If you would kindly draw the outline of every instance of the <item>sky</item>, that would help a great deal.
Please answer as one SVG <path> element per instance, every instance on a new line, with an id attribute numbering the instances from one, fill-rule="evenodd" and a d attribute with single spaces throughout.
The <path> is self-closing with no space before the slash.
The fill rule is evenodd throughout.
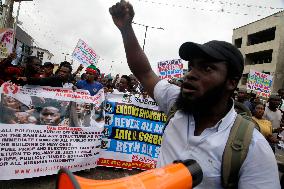
<path id="1" fill-rule="evenodd" d="M 284 0 L 173 0 L 130 0 L 129 2 L 133 5 L 135 13 L 134 22 L 137 23 L 150 26 L 145 36 L 145 26 L 137 25 L 133 25 L 136 34 L 141 47 L 145 38 L 145 52 L 151 64 L 153 70 L 157 71 L 157 62 L 179 58 L 178 51 L 181 44 L 187 41 L 191 41 L 199 43 L 204 43 L 211 40 L 221 40 L 231 42 L 234 29 L 260 19 L 284 9 Z M 51 62 L 58 63 L 64 60 L 66 53 L 67 62 L 72 59 L 71 55 L 79 39 L 85 41 L 99 56 L 98 66 L 103 73 L 122 74 L 129 74 L 131 73 L 127 65 L 122 39 L 119 31 L 113 23 L 108 9 L 118 1 L 112 0 L 34 0 L 31 2 L 22 2 L 19 14 L 19 19 L 22 23 L 21 27 L 35 39 L 35 45 L 48 50 L 54 54 Z M 15 3 L 14 8 L 14 15 L 15 13 L 19 3 Z M 75 68 L 80 64 L 74 60 L 74 66 Z"/>

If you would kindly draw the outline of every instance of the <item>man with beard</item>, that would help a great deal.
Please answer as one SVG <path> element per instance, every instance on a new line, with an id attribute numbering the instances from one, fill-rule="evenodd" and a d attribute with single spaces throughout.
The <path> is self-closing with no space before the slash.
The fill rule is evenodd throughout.
<path id="1" fill-rule="evenodd" d="M 244 67 L 243 58 L 239 50 L 229 43 L 221 41 L 211 41 L 202 45 L 190 42 L 185 43 L 181 45 L 179 52 L 182 59 L 189 61 L 189 71 L 186 75 L 181 88 L 159 79 L 152 69 L 146 56 L 140 47 L 131 24 L 134 16 L 134 11 L 132 6 L 123 0 L 109 9 L 115 24 L 121 32 L 124 44 L 128 64 L 131 70 L 151 97 L 155 99 L 159 105 L 160 109 L 168 113 L 175 103 L 178 110 L 170 120 L 164 132 L 160 153 L 157 165 L 161 167 L 171 163 L 176 160 L 194 159 L 199 163 L 203 171 L 203 180 L 196 188 L 200 189 L 207 188 L 223 188 L 221 176 L 222 172 L 221 168 L 223 152 L 231 129 L 234 124 L 237 114 L 234 109 L 234 102 L 231 96 L 236 88 Z M 280 188 L 279 178 L 276 161 L 273 153 L 266 139 L 254 128 L 248 152 L 244 162 L 236 175 L 236 183 L 235 188 L 264 188 Z"/>

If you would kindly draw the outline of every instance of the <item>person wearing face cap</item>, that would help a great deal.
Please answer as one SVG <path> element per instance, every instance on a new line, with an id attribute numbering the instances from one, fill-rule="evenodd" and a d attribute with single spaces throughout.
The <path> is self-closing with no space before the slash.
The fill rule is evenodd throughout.
<path id="1" fill-rule="evenodd" d="M 243 57 L 239 50 L 229 43 L 222 41 L 212 41 L 202 44 L 187 42 L 181 45 L 179 52 L 180 57 L 189 63 L 189 71 L 185 76 L 181 87 L 169 83 L 165 80 L 160 80 L 152 69 L 148 60 L 138 42 L 131 24 L 134 16 L 134 11 L 131 4 L 122 0 L 121 2 L 111 7 L 109 11 L 115 24 L 120 31 L 122 36 L 128 64 L 131 71 L 140 82 L 145 90 L 159 104 L 159 108 L 167 114 L 175 104 L 178 110 L 169 121 L 165 129 L 158 159 L 157 166 L 162 167 L 173 162 L 175 160 L 194 159 L 199 163 L 203 171 L 203 179 L 200 185 L 195 187 L 199 189 L 208 188 L 214 189 L 221 188 L 243 188 L 241 189 L 254 188 L 264 189 L 271 188 L 280 188 L 277 164 L 273 153 L 266 139 L 255 129 L 253 130 L 252 137 L 247 155 L 245 160 L 236 176 L 235 186 L 231 187 L 227 187 L 222 183 L 221 172 L 222 157 L 227 140 L 237 115 L 234 109 L 234 102 L 232 96 L 242 75 L 244 67 L 244 62 Z"/>
<path id="2" fill-rule="evenodd" d="M 86 80 L 81 80 L 77 82 L 76 86 L 78 89 L 82 89 L 87 90 L 89 91 L 91 96 L 93 96 L 97 94 L 99 90 L 103 88 L 103 85 L 97 81 L 100 74 L 100 72 L 98 68 L 94 65 L 91 65 L 86 68 Z"/>

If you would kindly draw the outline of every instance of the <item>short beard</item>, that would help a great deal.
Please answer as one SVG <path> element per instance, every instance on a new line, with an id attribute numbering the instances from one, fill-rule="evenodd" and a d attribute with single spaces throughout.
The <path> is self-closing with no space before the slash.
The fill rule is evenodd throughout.
<path id="1" fill-rule="evenodd" d="M 176 101 L 176 105 L 177 109 L 182 111 L 186 113 L 195 114 L 205 113 L 207 112 L 209 108 L 213 107 L 218 103 L 224 98 L 227 98 L 223 95 L 225 94 L 224 92 L 226 83 L 225 82 L 213 88 L 206 92 L 203 96 L 198 98 L 194 100 L 190 100 L 185 97 L 183 97 L 182 92 L 182 87 L 179 95 Z"/>

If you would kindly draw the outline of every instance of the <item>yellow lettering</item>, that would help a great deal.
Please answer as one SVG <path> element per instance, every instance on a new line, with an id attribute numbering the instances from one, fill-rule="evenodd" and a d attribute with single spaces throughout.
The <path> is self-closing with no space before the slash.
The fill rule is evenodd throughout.
<path id="1" fill-rule="evenodd" d="M 135 107 L 135 116 L 138 117 L 139 112 L 139 108 L 137 107 Z"/>
<path id="2" fill-rule="evenodd" d="M 116 110 L 117 115 L 118 114 L 122 114 L 122 106 L 121 105 L 117 105 Z"/>
<path id="3" fill-rule="evenodd" d="M 133 131 L 132 136 L 133 140 L 137 140 L 136 135 L 137 137 L 137 131 Z"/>
<path id="4" fill-rule="evenodd" d="M 116 129 L 115 132 L 115 136 L 114 137 L 115 139 L 119 139 L 119 135 L 118 137 L 119 133 L 119 129 Z"/>
<path id="5" fill-rule="evenodd" d="M 146 133 L 144 135 L 144 141 L 147 142 L 148 142 L 149 135 L 150 134 Z"/>
<path id="6" fill-rule="evenodd" d="M 158 121 L 160 121 L 161 117 L 161 112 L 157 112 L 156 119 Z"/>
<path id="7" fill-rule="evenodd" d="M 144 133 L 142 132 L 140 132 L 139 135 L 139 141 L 142 142 L 143 142 L 143 137 Z"/>
<path id="8" fill-rule="evenodd" d="M 145 115 L 144 110 L 145 109 L 140 109 L 139 117 L 142 118 L 144 118 L 144 113 Z"/>
<path id="9" fill-rule="evenodd" d="M 158 139 L 158 144 L 161 145 L 162 141 L 162 136 L 159 136 Z"/>
<path id="10" fill-rule="evenodd" d="M 147 110 L 146 112 L 147 112 L 146 116 L 147 114 L 146 118 L 151 120 L 152 118 L 152 111 Z"/>
<path id="11" fill-rule="evenodd" d="M 130 141 L 132 140 L 131 137 L 131 131 L 127 130 L 125 130 L 125 137 L 127 138 L 124 138 Z"/>
<path id="12" fill-rule="evenodd" d="M 153 138 L 153 144 L 155 144 L 155 146 L 158 142 L 158 135 L 154 135 Z"/>
<path id="13" fill-rule="evenodd" d="M 124 139 L 125 135 L 124 137 L 124 131 L 123 130 L 119 130 L 119 139 Z"/>
<path id="14" fill-rule="evenodd" d="M 127 106 L 127 115 L 132 115 L 132 107 L 131 106 Z"/>
<path id="15" fill-rule="evenodd" d="M 152 134 L 150 134 L 148 138 L 148 142 L 152 144 L 154 143 L 152 143 L 153 141 L 152 140 L 154 135 Z"/>
<path id="16" fill-rule="evenodd" d="M 167 117 L 163 112 L 162 117 L 162 122 L 166 122 L 167 121 Z"/>

